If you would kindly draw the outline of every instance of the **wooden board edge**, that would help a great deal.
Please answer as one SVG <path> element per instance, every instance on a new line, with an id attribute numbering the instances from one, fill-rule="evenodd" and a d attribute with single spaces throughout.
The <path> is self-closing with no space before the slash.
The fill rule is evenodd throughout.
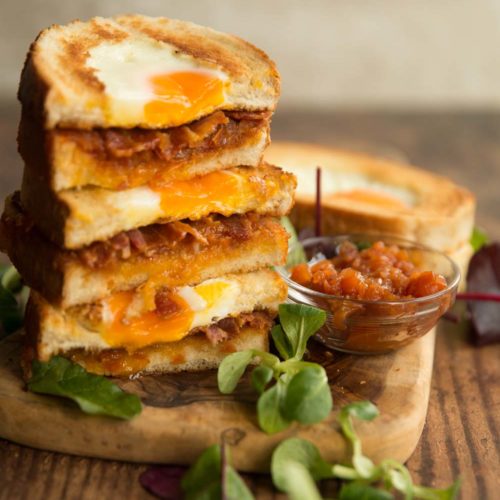
<path id="1" fill-rule="evenodd" d="M 318 446 L 326 460 L 337 462 L 345 459 L 348 451 L 346 444 L 339 432 L 335 410 L 327 420 L 313 426 L 303 427 L 295 426 L 282 433 L 269 436 L 257 429 L 254 415 L 235 410 L 236 403 L 222 404 L 211 416 L 212 426 L 203 425 L 206 415 L 201 404 L 200 411 L 193 412 L 191 405 L 173 408 L 160 408 L 146 407 L 140 416 L 128 422 L 102 417 L 90 417 L 82 413 L 69 402 L 56 398 L 37 395 L 25 391 L 20 377 L 9 381 L 2 378 L 0 385 L 0 399 L 9 403 L 0 405 L 0 436 L 17 443 L 36 448 L 77 455 L 133 462 L 190 464 L 208 446 L 219 441 L 221 432 L 229 428 L 242 437 L 232 449 L 233 462 L 239 470 L 250 472 L 267 472 L 272 451 L 279 442 L 288 437 L 295 436 L 310 440 Z M 414 382 L 402 412 L 395 415 L 385 412 L 384 408 L 394 403 L 392 389 L 401 382 L 401 366 L 396 362 L 388 378 L 388 389 L 377 403 L 382 415 L 372 422 L 363 422 L 356 425 L 366 453 L 376 462 L 389 457 L 405 462 L 411 455 L 417 444 L 424 426 L 430 390 L 435 336 L 433 332 L 407 347 L 406 357 L 411 356 L 418 361 Z M 6 383 L 16 384 L 17 389 L 14 394 L 5 394 Z M 400 364 L 405 362 L 402 356 Z"/>

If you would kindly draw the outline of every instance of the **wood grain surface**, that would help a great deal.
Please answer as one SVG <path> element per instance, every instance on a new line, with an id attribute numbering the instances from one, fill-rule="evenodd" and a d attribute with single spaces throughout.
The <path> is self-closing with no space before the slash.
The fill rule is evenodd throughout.
<path id="1" fill-rule="evenodd" d="M 372 113 L 340 112 L 334 113 L 279 112 L 273 122 L 273 137 L 277 139 L 307 141 L 379 154 L 408 161 L 449 177 L 471 189 L 478 196 L 478 221 L 494 239 L 500 239 L 500 115 L 480 113 Z M 500 489 L 500 388 L 500 345 L 475 348 L 470 344 L 466 326 L 443 322 L 437 336 L 436 354 L 427 420 L 417 449 L 407 463 L 415 481 L 435 486 L 446 485 L 459 475 L 463 478 L 462 495 L 463 500 L 497 499 Z M 127 463 L 84 458 L 36 450 L 0 440 L 0 499 L 146 499 L 152 497 L 139 486 L 138 477 L 147 466 Z M 17 106 L 10 102 L 0 108 L 0 197 L 20 186 L 21 164 L 16 152 L 15 139 L 18 116 Z M 264 499 L 283 498 L 275 493 L 267 475 L 246 475 L 247 479 L 257 497 Z M 323 485 L 324 495 L 334 496 L 336 485 L 333 481 Z"/>
<path id="2" fill-rule="evenodd" d="M 227 431 L 235 438 L 231 450 L 232 462 L 239 471 L 264 472 L 269 470 L 272 451 L 284 438 L 300 437 L 314 443 L 325 459 L 333 463 L 348 460 L 348 449 L 339 428 L 336 409 L 325 420 L 312 426 L 293 426 L 281 433 L 269 435 L 259 430 L 255 409 L 257 398 L 247 373 L 232 395 L 223 395 L 218 390 L 215 370 L 114 380 L 126 391 L 140 396 L 144 407 L 141 414 L 128 422 L 107 418 L 86 416 L 71 403 L 61 399 L 34 394 L 25 390 L 20 368 L 21 335 L 17 332 L 0 342 L 0 437 L 45 450 L 58 451 L 77 455 L 140 462 L 151 462 L 190 465 L 209 446 L 215 442 Z M 398 351 L 381 356 L 356 356 L 330 351 L 317 342 L 309 342 L 308 360 L 324 365 L 328 376 L 333 400 L 338 408 L 353 401 L 370 400 L 380 409 L 381 416 L 371 422 L 357 422 L 357 429 L 367 455 L 376 462 L 389 458 L 405 462 L 415 449 L 425 421 L 432 371 L 434 348 L 434 330 L 422 338 Z"/>

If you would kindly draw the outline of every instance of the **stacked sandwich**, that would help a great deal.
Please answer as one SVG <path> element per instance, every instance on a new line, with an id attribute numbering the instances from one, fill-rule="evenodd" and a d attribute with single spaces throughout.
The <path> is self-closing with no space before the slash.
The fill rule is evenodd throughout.
<path id="1" fill-rule="evenodd" d="M 286 286 L 270 267 L 285 261 L 288 236 L 277 219 L 292 208 L 295 185 L 294 176 L 260 161 L 269 139 L 270 118 L 279 96 L 279 74 L 265 54 L 240 39 L 185 22 L 136 16 L 124 16 L 55 26 L 43 31 L 32 45 L 22 74 L 19 95 L 23 107 L 18 142 L 25 165 L 22 189 L 7 199 L 1 225 L 1 244 L 32 291 L 26 313 L 25 368 L 35 359 L 44 361 L 61 354 L 96 373 L 113 375 L 202 369 L 217 366 L 227 353 L 250 348 L 265 349 L 278 304 L 286 298 Z"/>

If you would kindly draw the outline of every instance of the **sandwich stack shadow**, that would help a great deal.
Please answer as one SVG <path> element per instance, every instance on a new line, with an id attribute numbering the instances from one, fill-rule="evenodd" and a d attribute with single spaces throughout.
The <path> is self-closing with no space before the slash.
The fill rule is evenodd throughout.
<path id="1" fill-rule="evenodd" d="M 113 375 L 215 368 L 228 353 L 250 348 L 268 350 L 268 338 L 279 304 L 287 298 L 286 286 L 272 268 L 286 260 L 288 235 L 277 219 L 291 210 L 296 184 L 294 176 L 261 161 L 269 139 L 270 120 L 279 95 L 279 77 L 273 63 L 259 50 L 239 39 L 188 23 L 135 15 L 52 27 L 42 32 L 32 45 L 22 74 L 19 95 L 23 108 L 17 144 L 25 164 L 22 189 L 7 198 L 0 226 L 0 243 L 32 292 L 26 310 L 23 367 L 27 376 L 33 359 L 45 361 L 58 354 L 68 358 L 92 372 Z"/>

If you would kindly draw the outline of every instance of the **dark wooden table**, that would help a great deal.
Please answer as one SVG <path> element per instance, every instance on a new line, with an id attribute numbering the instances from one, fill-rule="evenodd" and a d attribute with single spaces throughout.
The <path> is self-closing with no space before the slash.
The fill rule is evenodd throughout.
<path id="1" fill-rule="evenodd" d="M 470 113 L 362 113 L 348 112 L 326 113 L 291 112 L 280 111 L 273 120 L 273 138 L 313 142 L 401 158 L 449 177 L 471 189 L 478 197 L 478 223 L 487 230 L 492 239 L 500 239 L 500 114 Z M 408 465 L 415 481 L 434 486 L 446 485 L 459 475 L 463 478 L 462 499 L 497 499 L 500 495 L 500 345 L 475 348 L 469 343 L 466 325 L 443 324 L 438 336 L 433 380 L 427 422 L 420 442 Z M 35 450 L 0 440 L 0 499 L 116 499 L 152 498 L 138 484 L 138 476 L 147 466 L 76 457 Z M 22 165 L 16 153 L 15 138 L 19 112 L 13 102 L 0 106 L 0 198 L 20 186 Z M 257 498 L 275 498 L 269 478 L 265 476 L 247 476 Z M 324 485 L 331 497 L 333 485 Z"/>

